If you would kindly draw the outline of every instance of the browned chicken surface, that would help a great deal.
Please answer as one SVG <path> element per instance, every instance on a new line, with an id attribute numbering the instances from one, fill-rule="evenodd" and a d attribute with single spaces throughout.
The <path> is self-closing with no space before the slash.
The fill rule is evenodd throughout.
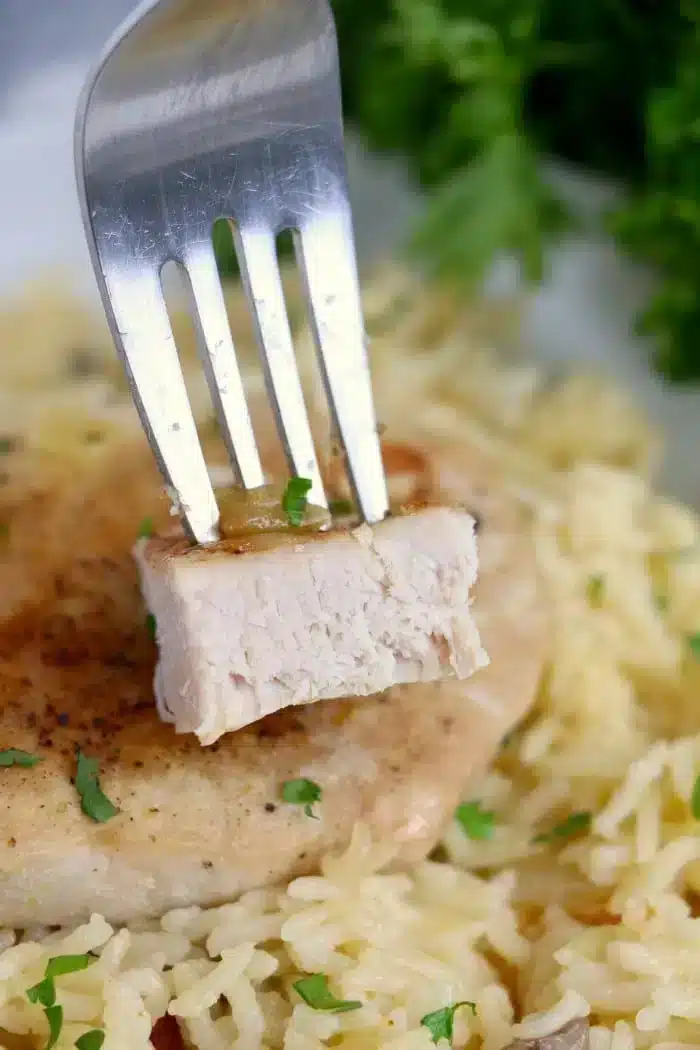
<path id="1" fill-rule="evenodd" d="M 157 719 L 152 692 L 155 647 L 148 633 L 131 551 L 141 518 L 148 515 L 164 525 L 168 516 L 151 456 L 143 442 L 130 437 L 82 458 L 12 449 L 3 458 L 0 519 L 5 524 L 0 631 L 0 749 L 19 748 L 42 758 L 33 769 L 4 768 L 0 811 L 0 926 L 66 922 L 98 910 L 111 920 L 126 920 L 183 904 L 217 902 L 247 888 L 313 870 L 323 852 L 344 845 L 356 820 L 366 820 L 376 835 L 393 837 L 404 860 L 420 858 L 434 845 L 472 776 L 483 769 L 504 735 L 531 704 L 542 665 L 544 634 L 529 546 L 515 508 L 483 487 L 489 465 L 460 456 L 459 493 L 451 482 L 442 496 L 469 497 L 469 508 L 478 517 L 482 566 L 475 611 L 493 665 L 466 683 L 405 687 L 363 702 L 327 702 L 275 715 L 204 750 L 194 737 L 179 737 Z M 96 823 L 83 813 L 73 781 L 77 750 L 98 761 L 103 790 L 121 812 L 107 823 Z M 415 495 L 440 489 L 441 454 L 386 446 L 388 471 L 405 486 L 408 459 Z M 309 777 L 323 789 L 316 820 L 279 799 L 284 780 Z"/>

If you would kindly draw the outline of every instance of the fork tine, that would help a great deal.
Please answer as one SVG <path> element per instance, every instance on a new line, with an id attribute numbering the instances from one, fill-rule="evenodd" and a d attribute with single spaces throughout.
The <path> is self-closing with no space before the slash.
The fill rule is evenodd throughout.
<path id="1" fill-rule="evenodd" d="M 194 245 L 183 257 L 193 302 L 193 310 L 200 343 L 200 353 L 212 396 L 222 428 L 225 442 L 232 462 L 244 487 L 250 489 L 264 485 L 264 477 L 228 320 L 223 292 L 212 246 L 208 243 Z"/>
<path id="2" fill-rule="evenodd" d="M 218 509 L 199 440 L 183 377 L 158 273 L 155 269 L 125 270 L 112 270 L 106 278 L 105 304 L 116 344 L 124 359 L 131 390 L 143 425 L 162 472 L 184 517 L 187 530 L 196 542 L 208 542 L 217 539 Z"/>
<path id="3" fill-rule="evenodd" d="M 268 387 L 276 414 L 278 429 L 291 470 L 297 475 L 309 478 L 312 483 L 308 501 L 326 508 L 327 503 L 316 455 L 298 370 L 276 252 L 275 236 L 271 230 L 263 228 L 236 229 L 234 231 L 242 279 L 252 311 Z"/>
<path id="4" fill-rule="evenodd" d="M 332 414 L 345 451 L 350 480 L 365 521 L 376 522 L 385 517 L 389 509 L 388 496 L 374 406 L 355 258 L 352 225 L 347 203 L 336 203 L 334 211 L 314 214 L 301 223 L 295 238 L 299 262 L 310 307 L 311 321 Z"/>

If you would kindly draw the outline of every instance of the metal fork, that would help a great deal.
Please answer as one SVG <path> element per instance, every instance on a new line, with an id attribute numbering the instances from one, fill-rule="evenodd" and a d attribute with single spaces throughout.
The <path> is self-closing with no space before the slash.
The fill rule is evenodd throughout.
<path id="1" fill-rule="evenodd" d="M 231 219 L 242 278 L 252 311 L 268 387 L 291 472 L 311 479 L 310 501 L 327 506 L 298 373 L 276 254 L 276 236 L 285 228 L 293 231 L 321 367 L 337 433 L 344 447 L 351 484 L 364 519 L 372 523 L 386 516 L 388 501 L 367 361 L 345 166 L 336 35 L 328 0 L 147 0 L 115 33 L 85 85 L 76 117 L 75 154 L 79 197 L 94 268 L 114 340 L 122 357 L 142 423 L 191 539 L 205 543 L 217 538 L 218 509 L 192 415 L 162 291 L 161 274 L 164 263 L 175 260 L 187 276 L 207 379 L 238 481 L 249 489 L 263 484 L 264 478 L 229 326 L 212 244 L 212 225 L 220 216 Z"/>

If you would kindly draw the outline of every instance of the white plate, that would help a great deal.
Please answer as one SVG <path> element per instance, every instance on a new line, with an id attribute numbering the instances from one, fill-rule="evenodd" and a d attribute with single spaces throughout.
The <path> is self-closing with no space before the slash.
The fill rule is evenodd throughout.
<path id="1" fill-rule="evenodd" d="M 700 390 L 670 389 L 649 372 L 648 347 L 631 334 L 632 320 L 650 291 L 650 277 L 618 256 L 609 240 L 594 234 L 568 239 L 551 253 L 551 276 L 530 300 L 522 340 L 534 357 L 548 367 L 582 367 L 601 370 L 619 380 L 664 430 L 668 441 L 662 483 L 673 494 L 700 505 L 700 457 L 696 454 L 700 436 Z M 40 74 L 17 81 L 0 112 L 0 294 L 9 295 L 40 269 L 53 266 L 68 274 L 81 295 L 94 299 L 96 293 L 82 231 L 73 182 L 72 137 L 73 109 L 89 60 L 84 57 L 44 67 Z M 409 189 L 399 165 L 370 159 L 354 146 L 350 151 L 350 166 L 360 257 L 364 261 L 390 251 L 400 240 L 419 208 L 419 197 Z M 610 191 L 596 181 L 559 170 L 553 175 L 576 208 L 590 221 L 610 198 Z M 512 274 L 503 266 L 506 286 Z"/>

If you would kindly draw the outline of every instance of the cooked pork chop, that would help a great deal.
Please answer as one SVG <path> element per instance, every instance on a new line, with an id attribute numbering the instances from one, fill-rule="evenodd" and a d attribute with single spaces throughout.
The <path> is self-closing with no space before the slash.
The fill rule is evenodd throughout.
<path id="1" fill-rule="evenodd" d="M 0 611 L 0 749 L 18 748 L 42 757 L 36 768 L 3 768 L 0 808 L 0 926 L 71 922 L 98 911 L 115 922 L 156 914 L 176 905 L 209 904 L 231 898 L 239 891 L 314 870 L 322 853 L 346 844 L 355 821 L 364 819 L 375 834 L 395 841 L 401 861 L 417 860 L 432 848 L 472 777 L 482 772 L 503 736 L 531 705 L 544 658 L 544 629 L 529 542 L 511 501 L 495 498 L 477 479 L 491 470 L 463 450 L 464 470 L 446 497 L 462 496 L 479 522 L 481 576 L 476 588 L 475 616 L 493 664 L 467 681 L 397 687 L 371 700 L 320 703 L 281 712 L 203 749 L 194 737 L 178 736 L 158 719 L 151 691 L 156 650 L 148 632 L 131 551 L 141 518 L 152 514 L 159 529 L 168 521 L 156 472 L 144 443 L 112 440 L 75 459 L 21 451 L 3 458 L 4 484 L 0 485 L 0 521 L 10 525 L 0 557 L 3 590 Z M 105 823 L 96 823 L 82 812 L 74 785 L 77 749 L 98 762 L 103 790 L 121 812 Z M 315 819 L 279 799 L 283 782 L 305 776 L 323 790 Z M 406 474 L 393 449 L 387 450 L 388 471 Z"/>
<path id="2" fill-rule="evenodd" d="M 464 679 L 488 662 L 470 611 L 470 590 L 476 577 L 477 559 L 473 518 L 462 510 L 443 507 L 423 507 L 376 524 L 304 534 L 296 530 L 251 533 L 241 539 L 225 539 L 207 547 L 191 547 L 181 534 L 142 539 L 135 550 L 145 599 L 155 619 L 159 656 L 154 685 L 159 713 L 180 732 L 195 733 L 202 744 L 211 744 L 226 732 L 236 731 L 286 707 L 332 698 L 370 696 L 395 685 L 451 678 Z"/>

